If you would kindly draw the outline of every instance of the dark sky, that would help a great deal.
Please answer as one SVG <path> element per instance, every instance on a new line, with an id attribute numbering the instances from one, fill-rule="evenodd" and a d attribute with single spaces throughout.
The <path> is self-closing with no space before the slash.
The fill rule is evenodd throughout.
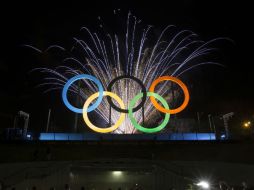
<path id="1" fill-rule="evenodd" d="M 145 1 L 94 1 L 88 1 L 63 3 L 63 1 L 53 3 L 44 1 L 30 3 L 20 2 L 4 4 L 0 6 L 1 39 L 0 73 L 1 84 L 0 97 L 0 117 L 8 126 L 12 122 L 14 114 L 20 109 L 29 112 L 33 117 L 32 121 L 34 125 L 39 121 L 43 126 L 46 121 L 47 110 L 52 107 L 55 115 L 64 114 L 70 114 L 61 103 L 60 93 L 43 94 L 41 89 L 34 88 L 41 77 L 29 74 L 30 70 L 42 65 L 47 66 L 48 57 L 39 56 L 32 51 L 21 47 L 22 44 L 32 44 L 42 49 L 52 44 L 59 44 L 69 48 L 73 42 L 72 38 L 80 34 L 79 29 L 84 26 L 94 29 L 98 26 L 98 16 L 106 20 L 109 26 L 115 30 L 113 21 L 113 9 L 119 9 L 125 17 L 129 10 L 146 24 L 154 25 L 159 31 L 169 24 L 173 24 L 182 29 L 189 29 L 200 35 L 200 39 L 207 40 L 217 37 L 230 37 L 234 42 L 221 45 L 219 61 L 227 67 L 223 69 L 216 67 L 205 67 L 191 73 L 187 78 L 192 87 L 191 92 L 192 96 L 191 103 L 186 112 L 191 117 L 195 112 L 200 111 L 217 115 L 233 111 L 245 118 L 254 114 L 254 108 L 253 71 L 252 67 L 253 61 L 253 35 L 251 31 L 253 23 L 253 11 L 250 4 L 244 4 L 242 0 L 237 2 L 216 0 L 201 1 L 188 0 L 166 1 L 159 0 Z"/>

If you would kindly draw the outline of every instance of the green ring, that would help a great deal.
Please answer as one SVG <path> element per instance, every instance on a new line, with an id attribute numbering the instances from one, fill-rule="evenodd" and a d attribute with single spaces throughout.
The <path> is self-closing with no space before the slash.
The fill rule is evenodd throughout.
<path id="1" fill-rule="evenodd" d="M 167 124 L 168 123 L 170 118 L 170 114 L 168 113 L 165 114 L 165 117 L 162 123 L 158 126 L 154 128 L 146 128 L 138 124 L 136 120 L 133 115 L 133 108 L 138 100 L 143 97 L 143 93 L 141 92 L 132 99 L 129 105 L 128 114 L 129 117 L 131 122 L 135 128 L 145 133 L 153 133 L 161 131 Z M 169 105 L 168 105 L 166 100 L 158 94 L 157 93 L 149 92 L 148 91 L 147 96 L 152 96 L 159 100 L 166 109 L 169 109 Z"/>

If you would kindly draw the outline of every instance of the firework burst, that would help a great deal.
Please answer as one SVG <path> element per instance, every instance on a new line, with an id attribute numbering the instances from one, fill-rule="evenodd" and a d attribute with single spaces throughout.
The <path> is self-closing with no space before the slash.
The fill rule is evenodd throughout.
<path id="1" fill-rule="evenodd" d="M 155 41 L 149 40 L 149 36 L 153 28 L 152 26 L 148 26 L 140 28 L 141 22 L 129 12 L 127 19 L 125 36 L 121 38 L 116 34 L 105 33 L 102 37 L 85 27 L 81 27 L 81 32 L 85 32 L 88 37 L 86 41 L 78 38 L 74 38 L 75 43 L 69 52 L 61 46 L 56 45 L 50 46 L 44 51 L 42 51 L 30 45 L 25 45 L 41 53 L 51 50 L 53 48 L 57 48 L 68 53 L 69 57 L 64 58 L 63 65 L 53 69 L 45 68 L 37 68 L 36 70 L 47 74 L 43 82 L 38 86 L 47 86 L 46 92 L 54 90 L 61 90 L 68 79 L 76 75 L 84 73 L 93 75 L 99 79 L 106 90 L 107 86 L 115 77 L 127 74 L 135 77 L 141 80 L 148 89 L 153 81 L 160 76 L 169 75 L 179 77 L 189 71 L 198 66 L 210 64 L 223 66 L 216 62 L 202 62 L 197 59 L 211 53 L 216 49 L 210 46 L 214 42 L 224 38 L 218 38 L 205 42 L 198 39 L 198 35 L 188 30 L 184 30 L 175 32 L 176 27 L 172 25 L 167 26 L 160 34 Z M 114 85 L 113 92 L 120 96 L 125 103 L 126 107 L 132 98 L 140 92 L 140 87 L 134 82 L 130 80 L 122 80 Z M 86 80 L 82 80 L 77 84 L 73 84 L 70 89 L 70 93 L 75 97 L 80 96 L 83 103 L 90 95 L 98 90 L 96 85 Z M 170 86 L 166 81 L 156 89 L 157 93 L 161 95 L 170 103 L 172 100 L 172 94 Z M 104 100 L 95 111 L 105 122 L 109 123 L 109 104 Z M 147 100 L 144 107 L 145 121 L 154 120 L 156 111 L 149 100 Z M 113 133 L 135 133 L 136 131 L 130 122 L 126 114 L 125 122 Z M 117 122 L 119 112 L 112 110 L 111 115 L 111 123 Z M 142 113 L 139 111 L 134 114 L 138 122 L 142 123 Z M 80 83 L 83 83 L 87 88 L 82 88 Z"/>

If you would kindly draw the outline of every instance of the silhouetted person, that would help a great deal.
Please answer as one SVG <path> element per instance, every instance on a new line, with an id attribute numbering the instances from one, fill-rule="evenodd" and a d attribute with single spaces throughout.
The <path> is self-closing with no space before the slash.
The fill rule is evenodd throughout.
<path id="1" fill-rule="evenodd" d="M 228 184 L 223 181 L 221 181 L 220 180 L 219 185 L 220 190 L 228 190 L 230 187 L 227 185 Z"/>
<path id="2" fill-rule="evenodd" d="M 33 161 L 36 161 L 38 158 L 38 153 L 39 153 L 38 149 L 36 149 L 33 154 Z"/>
<path id="3" fill-rule="evenodd" d="M 242 182 L 242 189 L 244 190 L 248 189 L 248 186 L 246 182 Z"/>
<path id="4" fill-rule="evenodd" d="M 37 189 L 34 185 L 32 188 L 32 190 L 36 190 Z"/>
<path id="5" fill-rule="evenodd" d="M 81 190 L 85 190 L 85 187 L 83 186 L 82 185 Z"/>
<path id="6" fill-rule="evenodd" d="M 64 190 L 70 190 L 70 188 L 68 184 L 65 184 Z"/>
<path id="7" fill-rule="evenodd" d="M 52 156 L 50 148 L 48 147 L 46 151 L 46 160 L 49 161 L 50 161 Z"/>
<path id="8" fill-rule="evenodd" d="M 55 188 L 53 187 L 51 187 L 50 190 L 55 190 Z"/>

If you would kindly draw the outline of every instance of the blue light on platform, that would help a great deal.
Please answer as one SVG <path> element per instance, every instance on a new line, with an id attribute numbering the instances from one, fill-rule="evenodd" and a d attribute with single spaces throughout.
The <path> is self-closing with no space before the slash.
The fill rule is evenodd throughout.
<path id="1" fill-rule="evenodd" d="M 79 141 L 80 141 L 84 140 L 84 135 L 82 134 L 72 133 L 70 134 L 69 135 L 68 140 L 72 141 L 76 141 L 74 140 Z"/>
<path id="2" fill-rule="evenodd" d="M 40 140 L 47 140 L 45 141 L 55 140 L 55 136 L 54 133 L 40 133 L 39 141 Z"/>
<path id="3" fill-rule="evenodd" d="M 205 141 L 216 140 L 215 134 L 213 133 L 182 133 L 162 134 L 153 135 L 149 134 L 138 134 L 122 135 L 106 134 L 100 135 L 102 134 L 91 134 L 87 133 L 83 134 L 77 133 L 40 133 L 40 135 L 39 140 L 46 141 L 90 141 L 111 140 L 148 140 L 169 141 Z"/>

